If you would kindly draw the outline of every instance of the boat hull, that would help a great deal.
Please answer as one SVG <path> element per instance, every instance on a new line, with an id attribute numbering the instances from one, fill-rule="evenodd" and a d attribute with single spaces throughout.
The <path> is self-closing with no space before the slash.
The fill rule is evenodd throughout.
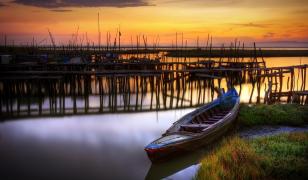
<path id="1" fill-rule="evenodd" d="M 152 162 L 158 162 L 168 160 L 168 159 L 176 157 L 178 155 L 189 152 L 201 147 L 209 144 L 217 140 L 225 134 L 232 127 L 233 123 L 236 118 L 238 111 L 234 111 L 236 112 L 230 116 L 224 123 L 208 131 L 197 136 L 193 136 L 192 138 L 175 144 L 171 144 L 167 146 L 157 149 L 151 151 L 151 150 L 146 148 L 145 151 L 146 151 L 149 158 Z M 165 134 L 166 137 L 169 134 Z"/>
<path id="2" fill-rule="evenodd" d="M 188 152 L 203 146 L 212 142 L 216 140 L 227 132 L 232 125 L 237 116 L 239 109 L 239 97 L 234 88 L 226 93 L 219 99 L 219 98 L 207 105 L 203 106 L 188 114 L 184 116 L 170 127 L 162 137 L 154 141 L 147 146 L 146 146 L 145 150 L 148 156 L 151 160 L 153 162 L 165 160 L 184 152 Z M 226 105 L 231 107 L 227 110 L 223 107 Z M 194 120 L 198 121 L 197 125 Z"/>

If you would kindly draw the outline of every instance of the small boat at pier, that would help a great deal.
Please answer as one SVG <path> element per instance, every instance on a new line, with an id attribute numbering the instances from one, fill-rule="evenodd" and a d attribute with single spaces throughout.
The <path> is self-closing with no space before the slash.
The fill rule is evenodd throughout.
<path id="1" fill-rule="evenodd" d="M 237 92 L 234 88 L 230 88 L 226 93 L 221 89 L 219 97 L 210 103 L 203 106 L 197 109 L 192 112 L 187 114 L 177 121 L 162 135 L 162 137 L 152 142 L 145 147 L 145 151 L 152 162 L 159 161 L 173 156 L 181 152 L 187 152 L 202 146 L 211 142 L 224 134 L 232 124 L 238 114 L 240 98 Z"/>

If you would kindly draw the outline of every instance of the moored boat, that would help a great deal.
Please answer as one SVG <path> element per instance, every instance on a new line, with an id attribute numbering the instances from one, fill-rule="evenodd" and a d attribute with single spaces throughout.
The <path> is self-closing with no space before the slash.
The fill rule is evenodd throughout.
<path id="1" fill-rule="evenodd" d="M 197 109 L 192 112 L 187 114 L 177 121 L 158 139 L 154 141 L 145 147 L 147 154 L 151 161 L 156 161 L 173 156 L 178 153 L 192 150 L 199 147 L 211 142 L 219 137 L 225 133 L 232 124 L 238 114 L 240 98 L 237 92 L 234 88 L 230 88 L 226 93 L 221 92 L 219 97 L 210 103 L 203 106 Z"/>

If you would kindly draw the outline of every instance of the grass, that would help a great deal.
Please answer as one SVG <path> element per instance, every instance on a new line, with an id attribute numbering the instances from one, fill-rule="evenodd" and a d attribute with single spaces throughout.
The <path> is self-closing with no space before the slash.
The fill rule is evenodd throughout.
<path id="1" fill-rule="evenodd" d="M 283 134 L 249 140 L 244 140 L 238 137 L 232 137 L 223 141 L 219 147 L 201 161 L 201 166 L 194 178 L 198 180 L 208 179 L 212 180 L 225 179 L 237 179 L 235 180 L 254 179 L 308 179 L 308 133 L 292 133 L 290 134 Z"/>
<path id="2" fill-rule="evenodd" d="M 285 104 L 263 105 L 257 105 L 251 106 L 247 105 L 243 104 L 245 105 L 241 105 L 240 112 L 239 111 L 238 121 L 240 126 L 244 126 L 265 125 L 298 125 L 296 126 L 308 124 L 308 106 L 301 105 L 295 104 Z"/>
<path id="3" fill-rule="evenodd" d="M 207 179 L 211 180 L 230 179 L 234 179 L 238 180 L 245 179 L 262 179 L 264 176 L 263 171 L 261 171 L 261 164 L 258 155 L 254 151 L 252 147 L 238 137 L 225 140 L 220 147 L 210 154 L 204 158 L 201 162 L 201 166 L 197 173 L 195 179 L 199 180 L 203 180 Z"/>
<path id="4" fill-rule="evenodd" d="M 262 167 L 268 177 L 272 177 L 276 179 L 308 179 L 308 133 L 293 133 L 289 134 L 284 134 L 276 136 L 268 136 L 270 137 L 256 139 L 251 142 L 251 146 L 254 148 L 256 153 L 260 156 L 262 156 Z"/>

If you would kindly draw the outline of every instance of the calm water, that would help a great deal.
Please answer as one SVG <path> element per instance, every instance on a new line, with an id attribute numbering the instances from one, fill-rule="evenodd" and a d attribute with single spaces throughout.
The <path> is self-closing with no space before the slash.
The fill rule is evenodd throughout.
<path id="1" fill-rule="evenodd" d="M 187 109 L 182 109 L 154 112 L 129 113 L 113 114 L 91 115 L 45 118 L 25 119 L 0 123 L 0 178 L 5 177 L 20 179 L 146 179 L 191 179 L 198 167 L 198 163 L 201 157 L 208 152 L 206 149 L 201 149 L 189 155 L 185 155 L 174 160 L 163 163 L 152 165 L 144 150 L 144 146 L 160 136 L 174 122 L 185 114 L 194 109 L 191 108 Z M 308 64 L 308 58 L 286 58 L 265 58 L 268 67 L 279 66 L 285 66 L 303 64 Z M 242 102 L 248 102 L 252 86 L 248 84 L 242 87 L 242 91 L 241 98 Z M 192 95 L 185 95 L 185 98 L 191 98 L 197 102 L 197 91 L 193 90 Z M 94 97 L 90 100 L 90 106 L 95 106 L 99 100 Z M 147 101 L 148 95 L 145 95 L 145 106 Z M 208 97 L 209 93 L 204 93 Z M 254 94 L 253 99 L 257 98 Z"/>
<path id="2" fill-rule="evenodd" d="M 143 149 L 147 144 L 158 137 L 175 121 L 185 114 L 194 109 L 186 109 L 184 110 L 174 110 L 155 112 L 151 112 L 120 114 L 91 115 L 51 118 L 47 118 L 25 119 L 21 121 L 4 122 L 0 124 L 0 179 L 4 178 L 13 179 L 149 179 L 182 179 L 184 180 L 193 178 L 199 167 L 200 159 L 209 152 L 210 147 L 205 147 L 194 152 L 162 163 L 152 164 Z M 245 129 L 240 132 L 240 136 L 247 138 L 252 138 L 284 132 L 308 131 L 308 127 L 263 126 L 250 129 Z"/>
<path id="3" fill-rule="evenodd" d="M 192 156 L 184 156 L 174 161 L 151 167 L 151 163 L 144 150 L 144 146 L 158 137 L 175 121 L 185 114 L 194 109 L 186 109 L 184 110 L 175 110 L 155 112 L 120 114 L 90 115 L 53 118 L 47 118 L 27 119 L 20 121 L 5 122 L 0 124 L 0 165 L 1 169 L 0 174 L 2 176 L 27 179 L 29 178 L 42 179 L 48 178 L 53 179 L 142 179 L 155 179 L 170 176 L 175 179 L 181 178 L 182 179 L 191 178 L 194 174 L 196 166 L 191 166 L 197 163 L 202 154 L 199 152 Z"/>

